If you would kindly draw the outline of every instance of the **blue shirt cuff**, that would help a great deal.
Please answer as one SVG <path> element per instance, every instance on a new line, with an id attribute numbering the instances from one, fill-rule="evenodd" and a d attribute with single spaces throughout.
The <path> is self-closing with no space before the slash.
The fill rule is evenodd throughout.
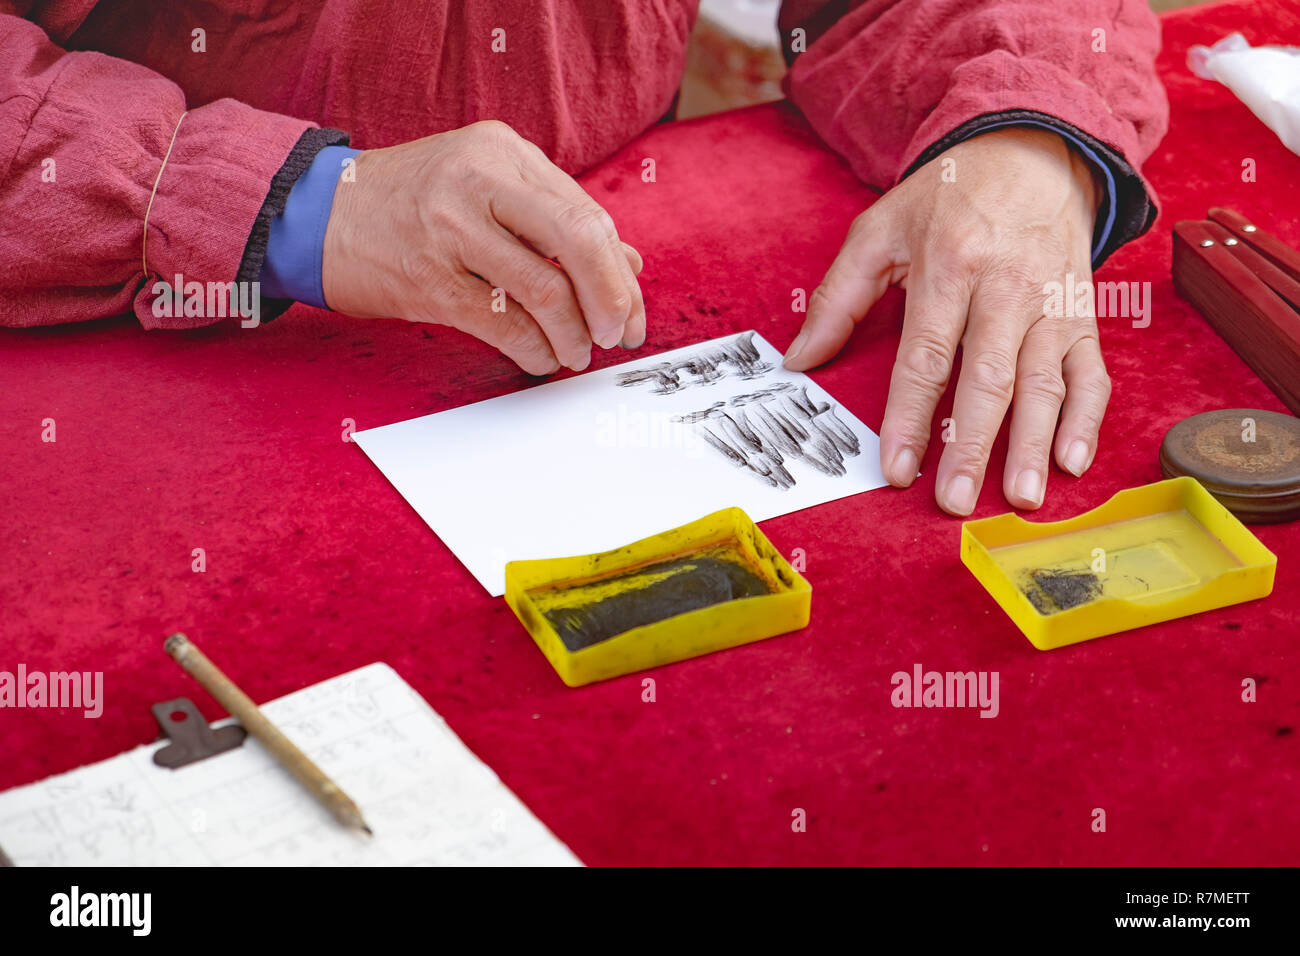
<path id="1" fill-rule="evenodd" d="M 271 298 L 290 299 L 321 308 L 327 308 L 323 292 L 322 263 L 324 241 L 336 187 L 344 168 L 361 151 L 343 146 L 327 146 L 322 149 L 290 190 L 283 212 L 271 220 L 266 253 L 260 278 L 262 295 Z"/>
<path id="2" fill-rule="evenodd" d="M 1118 188 L 1114 170 L 1096 151 L 1078 138 L 1054 126 L 1023 119 L 1002 121 L 993 121 L 972 131 L 970 137 L 995 129 L 1012 126 L 1042 128 L 1061 135 L 1100 171 L 1106 181 L 1107 193 L 1099 210 L 1093 236 L 1092 261 L 1095 266 L 1110 237 L 1114 227 L 1118 200 Z"/>

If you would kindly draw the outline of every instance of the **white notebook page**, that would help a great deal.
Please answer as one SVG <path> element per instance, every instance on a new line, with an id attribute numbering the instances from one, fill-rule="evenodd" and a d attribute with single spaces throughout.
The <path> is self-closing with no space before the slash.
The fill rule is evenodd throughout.
<path id="1" fill-rule="evenodd" d="M 0 845 L 17 865 L 581 865 L 577 859 L 452 732 L 443 719 L 386 664 L 375 663 L 265 704 L 262 711 L 357 803 L 376 835 L 371 839 L 345 829 L 251 736 L 240 748 L 175 770 L 155 766 L 151 756 L 163 743 L 149 744 L 102 762 L 0 794 Z"/>

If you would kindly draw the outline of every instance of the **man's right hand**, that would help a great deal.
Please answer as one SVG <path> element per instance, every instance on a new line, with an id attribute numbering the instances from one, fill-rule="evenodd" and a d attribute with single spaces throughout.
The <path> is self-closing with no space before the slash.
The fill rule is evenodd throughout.
<path id="1" fill-rule="evenodd" d="M 570 177 L 504 123 L 487 121 L 397 146 L 364 151 L 355 158 L 354 179 L 337 184 L 321 260 L 325 302 L 336 311 L 359 317 L 396 317 L 457 327 L 496 347 L 529 374 L 553 373 L 562 365 L 579 371 L 589 365 L 592 345 L 638 347 L 647 334 L 644 303 L 637 279 L 642 260 L 636 250 L 620 241 L 610 216 Z"/>

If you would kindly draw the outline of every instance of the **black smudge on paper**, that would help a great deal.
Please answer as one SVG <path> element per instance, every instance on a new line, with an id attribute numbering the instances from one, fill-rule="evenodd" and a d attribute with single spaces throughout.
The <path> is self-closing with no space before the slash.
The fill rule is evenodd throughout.
<path id="1" fill-rule="evenodd" d="M 787 461 L 801 461 L 828 476 L 846 475 L 845 459 L 860 454 L 859 439 L 837 415 L 835 405 L 811 399 L 804 387 L 782 382 L 757 392 L 739 396 L 726 403 L 716 403 L 708 409 L 674 418 L 679 422 L 696 424 L 705 440 L 735 465 L 746 469 L 772 487 L 788 489 L 796 486 L 797 481 L 786 466 Z"/>
<path id="2" fill-rule="evenodd" d="M 686 358 L 671 362 L 663 362 L 647 368 L 620 373 L 617 378 L 618 386 L 627 387 L 650 383 L 657 394 L 671 394 L 691 386 L 713 384 L 731 376 L 743 379 L 755 379 L 772 370 L 772 363 L 763 361 L 753 341 L 754 334 L 751 330 L 722 345 L 699 350 Z"/>

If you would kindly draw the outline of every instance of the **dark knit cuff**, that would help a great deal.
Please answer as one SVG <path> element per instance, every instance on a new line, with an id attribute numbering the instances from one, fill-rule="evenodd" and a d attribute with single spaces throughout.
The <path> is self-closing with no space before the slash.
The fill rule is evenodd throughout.
<path id="1" fill-rule="evenodd" d="M 248 238 L 236 279 L 239 283 L 259 281 L 265 260 L 271 221 L 283 211 L 293 186 L 324 147 L 335 145 L 349 145 L 349 135 L 339 130 L 323 128 L 310 128 L 305 130 L 272 180 L 268 192 Z M 280 315 L 293 304 L 293 300 L 262 298 L 261 303 L 261 321 L 266 322 Z"/>

